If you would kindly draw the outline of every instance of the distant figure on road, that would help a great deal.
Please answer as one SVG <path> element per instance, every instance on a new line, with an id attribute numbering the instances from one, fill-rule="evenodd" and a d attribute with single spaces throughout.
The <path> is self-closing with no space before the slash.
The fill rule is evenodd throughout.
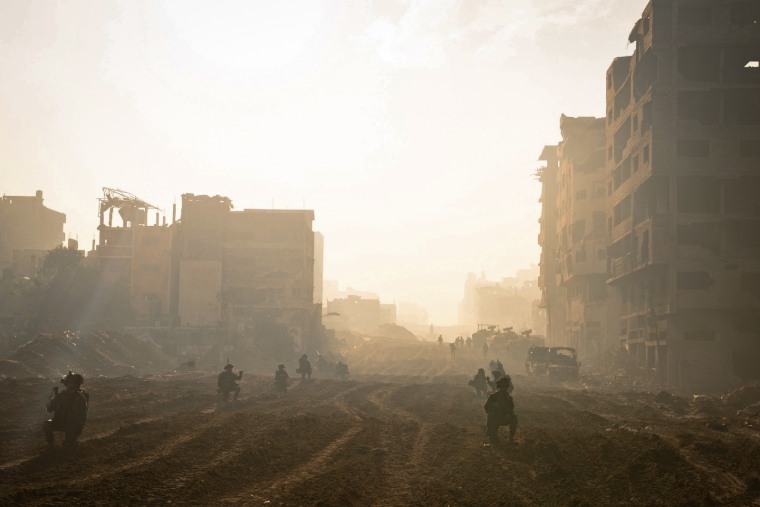
<path id="1" fill-rule="evenodd" d="M 466 345 L 467 348 L 470 349 L 472 348 L 472 338 L 469 336 L 468 336 L 465 341 Z"/>
<path id="2" fill-rule="evenodd" d="M 81 387 L 84 381 L 83 375 L 70 372 L 59 381 L 65 386 L 65 390 L 59 393 L 58 387 L 54 387 L 51 398 L 46 407 L 48 412 L 54 416 L 43 423 L 43 429 L 49 450 L 54 448 L 54 432 L 59 431 L 65 434 L 64 446 L 69 448 L 74 446 L 81 433 L 87 417 L 89 400 L 89 396 Z"/>
<path id="3" fill-rule="evenodd" d="M 275 386 L 277 392 L 283 394 L 287 392 L 287 388 L 288 384 L 289 376 L 285 369 L 285 365 L 281 363 L 275 373 Z"/>
<path id="4" fill-rule="evenodd" d="M 300 373 L 302 381 L 309 380 L 312 374 L 312 369 L 311 364 L 306 354 L 303 354 L 299 361 L 299 368 L 297 369 L 297 373 Z"/>
<path id="5" fill-rule="evenodd" d="M 439 335 L 437 339 L 439 346 L 441 346 L 442 345 L 444 340 L 443 339 L 442 335 Z"/>
<path id="6" fill-rule="evenodd" d="M 450 357 L 453 359 L 455 356 L 456 350 L 456 346 L 455 342 L 451 342 L 453 343 L 450 343 Z"/>
<path id="7" fill-rule="evenodd" d="M 237 401 L 240 392 L 240 388 L 236 381 L 242 380 L 242 369 L 236 376 L 233 372 L 233 365 L 228 363 L 224 367 L 224 371 L 218 375 L 218 392 L 222 395 L 222 399 L 224 402 L 228 402 L 230 392 L 234 393 L 232 398 Z"/>
<path id="8" fill-rule="evenodd" d="M 485 369 L 479 368 L 477 373 L 474 377 L 468 384 L 476 389 L 476 394 L 480 397 L 487 394 L 488 390 L 489 380 L 485 373 Z"/>
<path id="9" fill-rule="evenodd" d="M 506 377 L 499 379 L 496 383 L 497 391 L 489 396 L 484 408 L 487 414 L 487 433 L 491 446 L 495 448 L 501 448 L 501 443 L 498 437 L 498 428 L 501 426 L 509 426 L 509 443 L 513 444 L 518 422 L 517 416 L 514 412 L 514 402 L 508 391 L 508 387 L 511 382 Z"/>
<path id="10" fill-rule="evenodd" d="M 345 381 L 349 374 L 349 372 L 347 364 L 346 364 L 341 361 L 339 361 L 335 368 L 335 374 L 341 378 L 341 379 Z"/>

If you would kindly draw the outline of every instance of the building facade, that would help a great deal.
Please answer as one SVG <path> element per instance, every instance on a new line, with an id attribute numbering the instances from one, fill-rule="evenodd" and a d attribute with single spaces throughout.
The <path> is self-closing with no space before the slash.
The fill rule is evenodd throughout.
<path id="1" fill-rule="evenodd" d="M 586 358 L 600 355 L 611 348 L 608 309 L 615 306 L 611 300 L 613 291 L 606 284 L 607 274 L 605 226 L 607 213 L 605 159 L 605 119 L 588 117 L 571 118 L 563 115 L 560 120 L 561 141 L 558 147 L 557 189 L 556 194 L 557 283 L 564 298 L 564 345 L 576 348 L 580 356 Z"/>
<path id="2" fill-rule="evenodd" d="M 43 203 L 43 191 L 37 191 L 34 196 L 1 196 L 0 201 L 0 273 L 8 270 L 16 275 L 31 276 L 39 266 L 47 252 L 63 244 L 65 238 L 63 227 L 66 221 L 66 215 L 48 208 Z"/>
<path id="3" fill-rule="evenodd" d="M 303 348 L 304 339 L 321 325 L 320 305 L 314 303 L 315 265 L 315 236 L 312 228 L 314 213 L 310 210 L 278 210 L 246 209 L 233 212 L 231 201 L 225 197 L 182 194 L 182 217 L 178 223 L 174 252 L 176 269 L 174 294 L 177 323 L 183 327 L 221 327 L 244 336 L 255 335 L 258 324 L 266 320 L 285 326 L 298 348 Z"/>
<path id="4" fill-rule="evenodd" d="M 607 98 L 606 157 L 608 203 L 608 282 L 620 292 L 619 339 L 641 363 L 657 370 L 661 381 L 684 391 L 725 388 L 738 379 L 757 379 L 760 368 L 760 204 L 760 56 L 760 1 L 721 1 L 661 0 L 649 3 L 628 38 L 637 45 L 633 56 L 614 59 L 606 75 Z"/>

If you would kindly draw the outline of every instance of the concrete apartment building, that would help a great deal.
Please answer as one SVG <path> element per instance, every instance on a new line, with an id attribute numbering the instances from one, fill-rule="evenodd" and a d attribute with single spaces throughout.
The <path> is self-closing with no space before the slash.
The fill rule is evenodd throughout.
<path id="1" fill-rule="evenodd" d="M 566 324 L 565 319 L 566 298 L 563 287 L 559 284 L 559 236 L 557 232 L 557 222 L 559 213 L 558 200 L 558 178 L 559 170 L 558 147 L 554 145 L 546 145 L 538 159 L 546 164 L 537 170 L 537 176 L 541 184 L 541 216 L 539 220 L 540 228 L 538 243 L 541 248 L 541 255 L 539 265 L 540 272 L 538 280 L 538 286 L 541 292 L 541 299 L 539 305 L 545 311 L 546 319 L 546 344 L 553 346 L 562 346 L 568 343 L 565 337 Z"/>
<path id="2" fill-rule="evenodd" d="M 171 229 L 166 225 L 165 218 L 162 225 L 157 208 L 126 192 L 116 189 L 103 188 L 104 193 L 100 201 L 98 241 L 88 256 L 88 262 L 100 271 L 102 281 L 107 285 L 122 284 L 129 289 L 131 303 L 137 323 L 144 326 L 165 326 L 170 324 Z M 148 223 L 151 210 L 156 212 L 154 226 Z M 114 223 L 114 211 L 118 212 L 122 224 Z"/>
<path id="3" fill-rule="evenodd" d="M 256 332 L 257 323 L 265 319 L 285 325 L 297 346 L 321 324 L 320 305 L 314 303 L 315 237 L 312 228 L 314 213 L 310 210 L 280 210 L 246 209 L 233 212 L 231 200 L 226 197 L 183 194 L 181 219 L 176 233 L 174 251 L 175 279 L 173 296 L 178 324 L 183 327 L 221 327 L 246 335 Z"/>
<path id="4" fill-rule="evenodd" d="M 635 358 L 658 371 L 661 381 L 684 391 L 726 388 L 734 379 L 758 379 L 760 367 L 760 125 L 760 1 L 657 0 L 647 5 L 628 38 L 637 45 L 633 56 L 615 59 L 607 72 L 607 189 L 609 204 L 608 231 L 609 283 L 621 292 L 619 338 Z"/>
<path id="5" fill-rule="evenodd" d="M 12 274 L 29 276 L 33 274 L 48 251 L 62 245 L 64 240 L 64 232 L 63 227 L 66 221 L 66 215 L 48 208 L 43 203 L 43 192 L 38 190 L 34 196 L 1 196 L 0 201 L 0 273 L 10 270 Z"/>
<path id="6" fill-rule="evenodd" d="M 586 358 L 599 355 L 611 348 L 608 309 L 612 306 L 613 291 L 607 287 L 607 260 L 605 226 L 607 214 L 605 156 L 605 118 L 569 117 L 563 115 L 560 119 L 561 140 L 557 148 L 555 223 L 556 237 L 546 239 L 556 243 L 556 295 L 553 307 L 565 305 L 560 314 L 564 316 L 564 329 L 559 331 L 559 336 L 550 338 L 550 342 L 576 348 L 580 356 Z M 555 328 L 562 326 L 563 322 L 553 322 Z"/>

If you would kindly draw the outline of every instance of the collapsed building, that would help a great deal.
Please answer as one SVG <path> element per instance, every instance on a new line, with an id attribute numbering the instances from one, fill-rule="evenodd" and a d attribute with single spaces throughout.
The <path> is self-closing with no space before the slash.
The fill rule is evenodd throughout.
<path id="1" fill-rule="evenodd" d="M 607 72 L 607 138 L 609 281 L 621 294 L 620 340 L 635 358 L 658 371 L 662 381 L 685 390 L 726 387 L 732 379 L 758 378 L 760 360 L 760 173 L 760 1 L 699 2 L 682 0 L 651 1 L 635 25 L 628 39 L 637 46 L 632 56 L 615 59 Z"/>
<path id="2" fill-rule="evenodd" d="M 43 203 L 43 192 L 39 190 L 32 196 L 1 196 L 0 201 L 0 272 L 23 276 L 32 276 L 48 251 L 62 245 L 65 236 L 63 228 L 66 221 L 66 214 L 47 208 Z"/>

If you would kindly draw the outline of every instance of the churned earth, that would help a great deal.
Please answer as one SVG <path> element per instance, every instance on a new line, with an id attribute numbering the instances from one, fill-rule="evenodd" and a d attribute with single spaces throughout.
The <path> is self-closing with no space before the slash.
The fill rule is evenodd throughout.
<path id="1" fill-rule="evenodd" d="M 40 424 L 46 416 L 44 406 L 54 381 L 38 379 L 3 380 L 0 389 L 0 505 L 438 505 L 684 505 L 760 505 L 760 388 L 746 387 L 722 397 L 681 398 L 664 392 L 612 391 L 585 377 L 575 383 L 551 384 L 541 379 L 514 374 L 514 397 L 520 420 L 516 445 L 499 451 L 486 446 L 483 403 L 466 384 L 474 358 L 453 358 L 429 344 L 408 344 L 364 350 L 362 358 L 349 356 L 352 373 L 346 382 L 323 375 L 305 383 L 294 378 L 286 395 L 277 397 L 270 375 L 244 375 L 240 402 L 217 406 L 216 372 L 182 372 L 145 377 L 91 378 L 85 383 L 91 399 L 89 420 L 76 450 L 46 452 Z"/>

